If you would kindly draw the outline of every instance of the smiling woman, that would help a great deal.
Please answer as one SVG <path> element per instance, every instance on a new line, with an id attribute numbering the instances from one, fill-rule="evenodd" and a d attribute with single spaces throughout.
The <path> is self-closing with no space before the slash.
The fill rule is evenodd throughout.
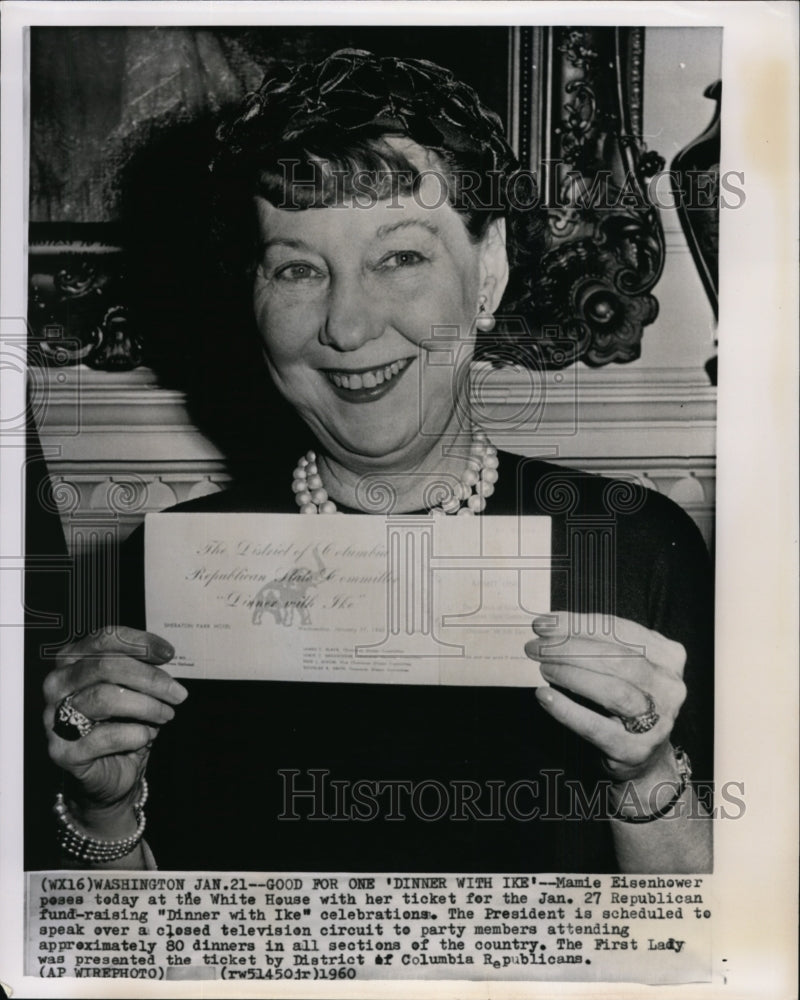
<path id="1" fill-rule="evenodd" d="M 321 473 L 348 506 L 353 506 L 357 483 L 363 475 L 382 469 L 417 473 L 412 484 L 403 483 L 395 508 L 398 512 L 423 508 L 420 472 L 461 472 L 459 453 L 471 435 L 453 396 L 466 399 L 467 369 L 455 383 L 450 366 L 429 364 L 428 351 L 442 344 L 432 338 L 432 329 L 456 331 L 457 348 L 472 348 L 476 334 L 475 319 L 481 305 L 493 313 L 504 290 L 507 267 L 501 229 L 494 224 L 480 241 L 474 241 L 449 203 L 424 208 L 435 181 L 429 176 L 415 192 L 356 209 L 349 205 L 322 211 L 287 212 L 259 198 L 256 211 L 266 247 L 255 277 L 255 314 L 271 376 L 281 392 L 307 422 L 324 451 L 319 460 Z M 406 145 L 405 153 L 421 173 L 426 159 L 425 150 Z M 457 449 L 454 457 L 441 454 L 443 438 Z M 419 434 L 419 414 L 427 413 L 428 435 Z M 360 407 L 369 403 L 368 416 Z"/>
<path id="2" fill-rule="evenodd" d="M 709 734 L 698 697 L 710 668 L 710 579 L 705 548 L 689 518 L 656 493 L 499 452 L 471 419 L 466 365 L 487 337 L 514 347 L 513 330 L 530 319 L 532 274 L 542 242 L 537 201 L 494 116 L 470 88 L 436 65 L 345 49 L 320 62 L 272 71 L 235 117 L 221 127 L 213 170 L 221 270 L 242 293 L 270 381 L 302 423 L 309 450 L 292 468 L 276 460 L 259 479 L 178 510 L 444 515 L 512 514 L 525 532 L 529 514 L 551 517 L 554 561 L 551 601 L 557 618 L 535 618 L 527 651 L 551 686 L 510 689 L 499 686 L 487 664 L 485 684 L 473 688 L 203 681 L 176 684 L 162 668 L 175 652 L 160 637 L 143 632 L 141 531 L 132 537 L 123 558 L 123 625 L 66 646 L 45 685 L 50 754 L 67 776 L 57 808 L 63 864 L 135 868 L 155 863 L 143 839 L 147 770 L 155 792 L 148 804 L 156 858 L 163 867 L 254 870 L 267 869 L 340 871 L 470 871 L 705 870 L 710 866 L 710 820 L 694 789 L 684 743 L 706 768 Z M 313 812 L 287 823 L 285 775 L 332 773 L 352 789 L 367 779 L 372 788 L 470 785 L 475 806 L 432 822 L 416 803 L 400 825 L 391 793 L 365 824 L 355 810 L 320 825 L 317 791 L 288 792 L 315 800 Z M 495 791 L 522 783 L 535 796 L 535 810 L 498 809 Z M 364 483 L 377 476 L 387 487 L 380 511 L 365 495 Z M 283 423 L 258 428 L 271 441 L 287 436 Z M 548 776 L 569 779 L 556 793 Z"/>

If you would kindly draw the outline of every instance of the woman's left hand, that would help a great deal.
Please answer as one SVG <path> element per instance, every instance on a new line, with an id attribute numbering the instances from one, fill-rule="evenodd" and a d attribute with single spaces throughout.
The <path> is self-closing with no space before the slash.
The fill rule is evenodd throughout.
<path id="1" fill-rule="evenodd" d="M 532 624 L 537 637 L 526 644 L 526 653 L 541 664 L 541 673 L 545 680 L 563 690 L 547 687 L 537 688 L 536 694 L 541 705 L 551 716 L 597 747 L 603 756 L 606 769 L 615 781 L 635 780 L 658 768 L 686 693 L 683 677 L 686 654 L 682 645 L 632 621 L 600 614 L 576 614 L 561 612 L 553 623 L 554 615 L 535 619 Z M 630 732 L 621 721 L 648 713 L 652 703 L 658 716 L 656 723 L 645 732 Z M 600 706 L 610 714 L 606 715 L 576 702 L 563 691 L 571 692 Z"/>

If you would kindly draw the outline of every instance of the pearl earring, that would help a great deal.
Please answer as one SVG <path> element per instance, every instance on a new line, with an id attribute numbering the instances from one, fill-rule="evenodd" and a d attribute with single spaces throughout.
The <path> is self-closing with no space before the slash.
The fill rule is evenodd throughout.
<path id="1" fill-rule="evenodd" d="M 494 315 L 486 312 L 486 296 L 481 296 L 479 303 L 479 315 L 476 321 L 476 328 L 482 332 L 489 332 L 494 329 L 496 321 Z"/>

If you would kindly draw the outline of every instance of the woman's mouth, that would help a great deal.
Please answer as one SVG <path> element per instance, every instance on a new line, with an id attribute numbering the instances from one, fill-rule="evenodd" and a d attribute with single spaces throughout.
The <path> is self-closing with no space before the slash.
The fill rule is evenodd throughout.
<path id="1" fill-rule="evenodd" d="M 406 358 L 398 360 L 386 365 L 355 371 L 328 369 L 323 370 L 336 395 L 349 402 L 364 402 L 377 400 L 388 393 L 397 383 L 413 359 Z"/>

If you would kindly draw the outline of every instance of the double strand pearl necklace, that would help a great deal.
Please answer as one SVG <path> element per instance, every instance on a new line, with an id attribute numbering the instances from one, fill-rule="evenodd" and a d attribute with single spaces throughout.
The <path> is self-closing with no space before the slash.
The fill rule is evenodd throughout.
<path id="1" fill-rule="evenodd" d="M 478 432 L 473 436 L 466 468 L 459 481 L 430 513 L 437 515 L 457 514 L 462 515 L 474 515 L 485 510 L 487 498 L 493 494 L 498 477 L 499 462 L 496 449 L 483 432 Z M 312 450 L 300 458 L 294 471 L 292 487 L 299 510 L 304 514 L 331 514 L 339 512 L 335 502 L 330 500 L 319 473 L 316 456 Z"/>

